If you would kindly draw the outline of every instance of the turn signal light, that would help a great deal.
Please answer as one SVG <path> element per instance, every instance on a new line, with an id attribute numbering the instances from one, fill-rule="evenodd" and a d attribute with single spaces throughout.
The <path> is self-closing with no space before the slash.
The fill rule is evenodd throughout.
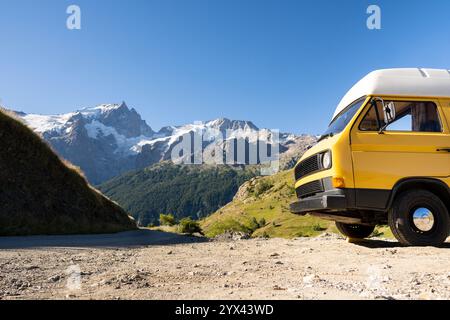
<path id="1" fill-rule="evenodd" d="M 339 177 L 333 177 L 332 180 L 332 184 L 334 188 L 343 188 L 345 187 L 345 183 L 343 178 Z"/>

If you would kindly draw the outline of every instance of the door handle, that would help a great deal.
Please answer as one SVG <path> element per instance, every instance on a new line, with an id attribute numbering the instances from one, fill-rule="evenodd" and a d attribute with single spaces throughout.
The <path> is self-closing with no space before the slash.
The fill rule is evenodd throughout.
<path id="1" fill-rule="evenodd" d="M 437 149 L 437 151 L 439 151 L 450 152 L 450 148 L 441 148 Z"/>

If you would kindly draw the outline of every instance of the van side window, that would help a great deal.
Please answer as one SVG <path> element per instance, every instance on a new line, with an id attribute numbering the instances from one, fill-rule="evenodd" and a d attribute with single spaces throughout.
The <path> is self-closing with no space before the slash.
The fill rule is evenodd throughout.
<path id="1" fill-rule="evenodd" d="M 442 129 L 436 104 L 432 102 L 428 102 L 396 101 L 392 101 L 395 106 L 395 120 L 386 127 L 386 131 L 426 132 L 441 132 Z M 381 102 L 377 101 L 377 111 L 372 105 L 360 124 L 359 129 L 363 131 L 378 131 L 381 127 L 385 125 L 383 108 Z M 386 105 L 391 101 L 385 101 Z M 379 120 L 377 115 L 378 110 Z"/>

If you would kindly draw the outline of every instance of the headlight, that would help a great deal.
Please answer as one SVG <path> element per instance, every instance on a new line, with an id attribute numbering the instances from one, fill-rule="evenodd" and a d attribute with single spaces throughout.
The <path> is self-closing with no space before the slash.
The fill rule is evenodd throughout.
<path id="1" fill-rule="evenodd" d="M 331 152 L 329 150 L 322 155 L 321 163 L 322 161 L 322 168 L 325 169 L 329 169 L 331 168 L 332 164 Z"/>

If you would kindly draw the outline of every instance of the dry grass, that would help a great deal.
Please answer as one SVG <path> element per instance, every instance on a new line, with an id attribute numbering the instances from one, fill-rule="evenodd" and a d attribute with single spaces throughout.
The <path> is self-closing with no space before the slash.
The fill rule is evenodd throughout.
<path id="1" fill-rule="evenodd" d="M 132 229 L 136 227 L 135 222 L 130 219 L 124 210 L 90 186 L 80 170 L 67 161 L 60 159 L 47 143 L 25 125 L 11 112 L 0 110 L 0 201 L 2 205 L 0 209 L 0 235 L 51 234 L 113 232 Z"/>

